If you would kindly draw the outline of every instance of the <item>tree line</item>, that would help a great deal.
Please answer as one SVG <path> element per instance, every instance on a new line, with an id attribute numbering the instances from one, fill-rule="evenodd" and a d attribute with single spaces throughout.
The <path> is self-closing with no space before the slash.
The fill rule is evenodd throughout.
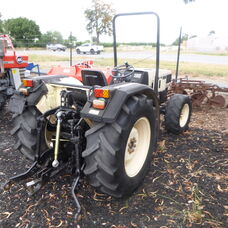
<path id="1" fill-rule="evenodd" d="M 62 35 L 59 31 L 48 31 L 45 33 L 41 33 L 39 25 L 34 21 L 24 17 L 15 18 L 4 20 L 2 20 L 2 16 L 0 12 L 0 33 L 9 34 L 13 40 L 15 46 L 20 47 L 44 47 L 48 44 L 53 44 L 60 43 L 68 46 L 77 41 L 76 37 L 71 35 L 65 40 Z M 90 8 L 85 10 L 84 14 L 87 21 L 88 22 L 86 28 L 92 39 L 92 41 L 99 44 L 101 35 L 106 34 L 111 35 L 112 31 L 111 21 L 115 11 L 112 7 L 112 5 L 106 3 L 102 0 L 93 0 Z M 81 42 L 77 42 L 77 44 L 81 45 Z M 88 40 L 84 42 L 89 42 Z"/>
<path id="2" fill-rule="evenodd" d="M 64 39 L 62 35 L 59 31 L 48 31 L 44 33 L 41 33 L 40 28 L 35 21 L 22 17 L 4 20 L 5 21 L 1 20 L 1 13 L 0 16 L 0 34 L 9 34 L 13 40 L 15 47 L 46 47 L 47 44 L 55 44 L 60 43 L 69 46 L 70 41 L 75 42 L 73 41 L 77 41 L 77 37 L 69 35 L 68 39 Z"/>

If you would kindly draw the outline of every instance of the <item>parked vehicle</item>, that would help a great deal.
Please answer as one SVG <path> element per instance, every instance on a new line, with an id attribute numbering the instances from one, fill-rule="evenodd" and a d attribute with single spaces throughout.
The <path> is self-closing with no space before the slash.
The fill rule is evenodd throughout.
<path id="1" fill-rule="evenodd" d="M 104 52 L 104 47 L 101 45 L 95 45 L 90 43 L 86 43 L 80 46 L 76 47 L 76 50 L 77 54 L 82 54 L 80 53 L 84 54 L 88 53 L 93 55 L 96 54 L 100 54 L 103 50 Z"/>
<path id="2" fill-rule="evenodd" d="M 47 44 L 47 49 L 55 51 L 64 51 L 68 48 L 67 47 L 61 44 L 49 44 L 48 46 Z"/>

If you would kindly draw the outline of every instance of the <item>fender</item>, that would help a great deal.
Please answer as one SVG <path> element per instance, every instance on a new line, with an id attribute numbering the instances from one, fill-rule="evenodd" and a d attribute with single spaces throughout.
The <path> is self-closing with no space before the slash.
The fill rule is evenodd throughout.
<path id="1" fill-rule="evenodd" d="M 156 113 L 156 118 L 159 119 L 160 110 L 159 107 L 159 102 L 157 97 L 153 89 L 145 85 L 144 85 L 137 83 L 121 83 L 103 87 L 103 89 L 109 89 L 111 92 L 111 98 L 107 104 L 105 109 L 103 110 L 94 109 L 93 110 L 91 101 L 87 101 L 87 102 L 81 112 L 81 117 L 90 119 L 97 122 L 114 123 L 117 118 L 123 106 L 129 97 L 138 94 L 145 94 L 145 95 L 153 100 Z"/>
<path id="2" fill-rule="evenodd" d="M 11 112 L 17 114 L 21 114 L 24 110 L 25 108 L 30 106 L 34 106 L 38 103 L 42 96 L 46 94 L 48 91 L 46 85 L 40 80 L 38 81 L 34 81 L 35 85 L 34 87 L 30 89 L 30 94 L 27 96 L 26 96 L 18 91 L 15 91 L 14 95 L 10 98 L 8 109 Z"/>

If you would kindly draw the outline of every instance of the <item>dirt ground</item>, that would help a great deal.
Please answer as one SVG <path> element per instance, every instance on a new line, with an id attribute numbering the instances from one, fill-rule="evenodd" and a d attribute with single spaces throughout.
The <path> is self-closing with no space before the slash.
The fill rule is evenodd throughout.
<path id="1" fill-rule="evenodd" d="M 46 184 L 36 195 L 29 197 L 22 185 L 15 184 L 9 192 L 0 193 L 0 228 L 39 228 L 64 227 L 91 228 L 95 227 L 124 228 L 136 228 L 151 227 L 155 228 L 178 227 L 228 227 L 228 206 L 227 197 L 228 187 L 227 183 L 228 147 L 228 114 L 227 109 L 205 108 L 194 109 L 189 131 L 179 136 L 162 132 L 158 151 L 154 154 L 149 172 L 142 184 L 132 196 L 126 199 L 115 199 L 109 196 L 98 193 L 89 185 L 85 178 L 81 184 L 78 195 L 82 208 L 82 217 L 78 224 L 74 223 L 75 204 L 70 193 L 70 189 L 73 179 L 68 173 L 63 173 Z M 3 109 L 0 113 L 0 181 L 1 185 L 9 177 L 25 170 L 31 163 L 25 159 L 19 152 L 13 149 L 14 139 L 10 134 L 11 124 L 11 116 Z"/>

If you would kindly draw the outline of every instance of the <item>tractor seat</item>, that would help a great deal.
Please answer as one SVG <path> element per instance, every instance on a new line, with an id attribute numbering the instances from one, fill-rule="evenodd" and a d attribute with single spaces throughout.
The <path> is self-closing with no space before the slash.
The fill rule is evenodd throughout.
<path id="1" fill-rule="evenodd" d="M 90 86 L 98 85 L 99 86 L 104 86 L 108 85 L 106 78 L 103 72 L 98 70 L 84 69 L 81 72 L 83 85 Z"/>

